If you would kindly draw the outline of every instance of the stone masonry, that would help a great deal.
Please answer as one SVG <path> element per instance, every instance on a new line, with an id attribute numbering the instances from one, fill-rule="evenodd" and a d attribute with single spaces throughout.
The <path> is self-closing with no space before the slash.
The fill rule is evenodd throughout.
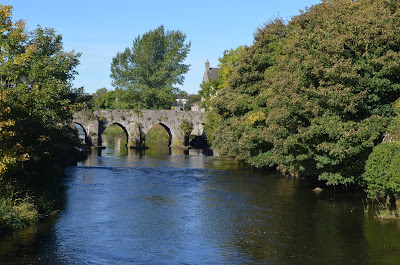
<path id="1" fill-rule="evenodd" d="M 203 134 L 203 128 L 204 112 L 183 111 L 175 110 L 97 110 L 95 111 L 83 111 L 75 113 L 73 119 L 73 123 L 77 123 L 84 128 L 86 136 L 86 143 L 96 146 L 102 146 L 102 142 L 101 135 L 108 126 L 112 124 L 116 124 L 122 127 L 127 135 L 128 139 L 128 147 L 135 147 L 139 148 L 145 146 L 145 137 L 147 133 L 154 125 L 159 124 L 163 126 L 169 133 L 172 146 L 183 146 L 185 143 L 185 137 L 180 127 L 183 121 L 187 121 L 191 123 L 193 127 L 191 135 L 200 136 Z"/>

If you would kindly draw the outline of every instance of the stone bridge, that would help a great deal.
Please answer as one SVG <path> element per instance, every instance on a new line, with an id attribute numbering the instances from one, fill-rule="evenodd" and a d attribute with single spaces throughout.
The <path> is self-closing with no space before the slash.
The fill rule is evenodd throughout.
<path id="1" fill-rule="evenodd" d="M 190 135 L 199 136 L 203 135 L 203 128 L 204 112 L 200 112 L 173 110 L 101 110 L 91 111 L 88 110 L 75 113 L 72 122 L 81 126 L 85 132 L 85 143 L 96 146 L 102 146 L 102 141 L 101 136 L 104 131 L 109 125 L 116 124 L 123 128 L 127 136 L 128 142 L 128 147 L 139 148 L 145 146 L 145 136 L 152 127 L 159 124 L 166 129 L 170 136 L 170 145 L 177 146 L 182 146 L 188 144 L 187 138 L 181 128 L 181 124 L 185 121 L 192 124 L 193 129 Z"/>

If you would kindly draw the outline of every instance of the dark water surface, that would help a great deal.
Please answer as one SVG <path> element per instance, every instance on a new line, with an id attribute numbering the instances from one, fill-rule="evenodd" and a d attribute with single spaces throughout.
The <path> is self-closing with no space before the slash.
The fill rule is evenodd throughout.
<path id="1" fill-rule="evenodd" d="M 320 194 L 314 194 L 311 183 L 281 177 L 272 172 L 259 172 L 231 159 L 205 156 L 198 150 L 185 151 L 181 149 L 153 148 L 141 153 L 134 150 L 127 150 L 119 139 L 106 141 L 108 148 L 92 155 L 76 167 L 69 167 L 66 171 L 66 205 L 57 218 L 15 233 L 6 234 L 0 240 L 0 264 L 400 264 L 400 223 L 376 221 L 371 214 L 364 214 L 361 194 L 344 194 L 324 191 Z"/>

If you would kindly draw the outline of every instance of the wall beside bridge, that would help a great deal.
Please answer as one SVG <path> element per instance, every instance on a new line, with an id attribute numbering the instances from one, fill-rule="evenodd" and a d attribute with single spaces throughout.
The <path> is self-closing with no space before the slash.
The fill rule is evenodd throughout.
<path id="1" fill-rule="evenodd" d="M 116 124 L 122 127 L 127 135 L 129 147 L 143 147 L 145 144 L 145 136 L 150 129 L 157 124 L 162 125 L 169 133 L 171 142 L 170 144 L 174 146 L 180 146 L 185 145 L 185 136 L 180 127 L 183 121 L 187 121 L 191 123 L 193 127 L 191 135 L 200 136 L 203 134 L 204 124 L 204 112 L 183 111 L 175 110 L 103 110 L 89 111 L 76 112 L 73 118 L 73 122 L 79 124 L 85 131 L 86 142 L 95 146 L 102 146 L 102 141 L 101 136 L 105 129 L 112 124 Z"/>

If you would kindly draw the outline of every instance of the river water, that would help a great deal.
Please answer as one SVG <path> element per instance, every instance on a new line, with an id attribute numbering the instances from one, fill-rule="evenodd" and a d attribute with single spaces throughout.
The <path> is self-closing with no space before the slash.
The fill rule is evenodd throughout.
<path id="1" fill-rule="evenodd" d="M 58 217 L 21 231 L 7 234 L 0 238 L 0 264 L 400 264 L 400 223 L 389 221 L 383 222 L 373 218 L 373 213 L 365 214 L 361 194 L 327 191 L 317 194 L 313 192 L 313 184 L 305 181 L 281 177 L 272 172 L 256 171 L 232 159 L 208 156 L 197 150 L 170 149 L 166 147 L 152 148 L 145 151 L 127 150 L 124 142 L 118 138 L 106 140 L 107 148 L 91 154 L 88 159 L 66 170 L 66 204 Z"/>

